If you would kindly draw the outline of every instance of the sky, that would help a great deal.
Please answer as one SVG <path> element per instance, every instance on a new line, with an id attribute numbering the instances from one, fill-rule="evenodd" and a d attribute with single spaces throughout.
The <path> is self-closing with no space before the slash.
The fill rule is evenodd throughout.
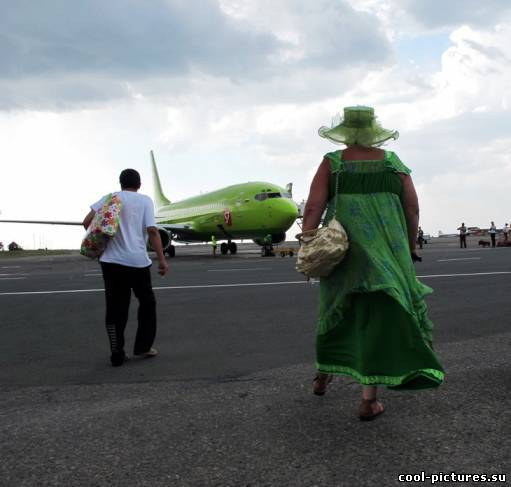
<path id="1" fill-rule="evenodd" d="M 298 202 L 307 197 L 310 183 L 324 153 L 341 148 L 318 136 L 318 127 L 329 124 L 345 105 L 372 105 L 383 127 L 399 130 L 400 138 L 387 144 L 410 167 L 419 196 L 422 228 L 432 235 L 455 232 L 458 225 L 488 227 L 492 219 L 499 228 L 511 220 L 511 52 L 511 2 L 505 0 L 259 0 L 85 0 L 76 3 L 64 0 L 0 0 L 0 218 L 82 221 L 91 204 L 105 194 L 117 189 L 120 170 L 131 166 L 142 174 L 142 193 L 152 195 L 149 150 L 155 152 L 164 191 L 171 202 L 240 182 L 262 180 L 283 186 L 293 181 L 293 198 Z M 78 248 L 83 234 L 81 227 L 0 224 L 0 242 L 16 241 L 26 248 Z"/>

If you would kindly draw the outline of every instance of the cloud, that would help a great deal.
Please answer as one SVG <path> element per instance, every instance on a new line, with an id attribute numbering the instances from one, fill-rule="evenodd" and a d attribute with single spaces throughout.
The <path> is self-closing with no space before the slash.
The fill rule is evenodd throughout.
<path id="1" fill-rule="evenodd" d="M 195 66 L 212 72 L 237 77 L 251 72 L 277 45 L 276 39 L 268 33 L 258 33 L 245 28 L 243 31 L 224 15 L 213 0 L 203 0 L 195 4 L 201 8 L 190 10 L 190 2 L 182 0 L 154 0 L 149 4 L 134 0 L 89 0 L 77 3 L 60 0 L 36 2 L 22 0 L 15 2 L 3 2 L 2 13 L 3 39 L 0 57 L 3 77 L 17 79 L 34 76 L 48 76 L 75 73 L 108 73 L 120 76 L 144 76 L 186 73 Z"/>
<path id="2" fill-rule="evenodd" d="M 295 68 L 312 68 L 317 67 L 334 71 L 350 68 L 350 64 L 370 66 L 382 65 L 391 59 L 391 45 L 373 14 L 355 10 L 347 0 L 317 0 L 312 3 L 307 0 L 282 0 L 278 2 L 270 0 L 260 0 L 256 2 L 249 0 L 220 0 L 221 7 L 233 17 L 250 23 L 260 29 L 268 29 L 280 40 L 284 43 L 278 54 L 280 61 Z"/>
<path id="3" fill-rule="evenodd" d="M 3 94 L 0 109 L 25 109 L 52 110 L 75 109 L 136 96 L 157 96 L 163 99 L 186 96 L 195 88 L 204 88 L 198 96 L 210 97 L 209 83 L 222 79 L 230 92 L 247 90 L 264 98 L 278 95 L 286 97 L 319 97 L 316 85 L 303 84 L 305 72 L 318 82 L 322 78 L 325 91 L 331 90 L 340 73 L 347 73 L 363 66 L 380 66 L 390 60 L 391 46 L 371 15 L 353 10 L 346 1 L 321 0 L 313 5 L 304 0 L 273 2 L 265 0 L 258 2 L 155 0 L 149 4 L 135 0 L 89 0 L 77 3 L 64 0 L 50 0 L 42 2 L 0 0 L 2 4 L 0 55 L 0 88 Z"/>
<path id="4" fill-rule="evenodd" d="M 235 22 L 221 11 L 214 0 L 205 0 L 195 3 L 200 8 L 190 9 L 190 2 L 183 0 L 154 0 L 150 4 L 134 0 L 89 0 L 77 3 L 64 0 L 52 0 L 34 3 L 28 0 L 14 2 L 2 1 L 0 56 L 0 72 L 2 87 L 11 97 L 13 107 L 43 104 L 45 96 L 56 105 L 78 101 L 101 100 L 129 95 L 125 81 L 149 78 L 184 76 L 194 71 L 202 71 L 234 79 L 263 76 L 267 57 L 278 48 L 279 43 L 271 33 L 252 30 L 245 23 Z M 37 88 L 41 96 L 37 100 Z"/>
<path id="5" fill-rule="evenodd" d="M 398 5 L 420 24 L 425 27 L 434 29 L 441 28 L 456 27 L 460 25 L 466 24 L 477 27 L 485 27 L 494 25 L 497 22 L 502 21 L 504 16 L 508 16 L 511 11 L 511 3 L 507 0 L 451 0 L 440 2 L 433 2 L 429 0 L 403 0 L 398 2 L 394 0 L 395 5 Z"/>

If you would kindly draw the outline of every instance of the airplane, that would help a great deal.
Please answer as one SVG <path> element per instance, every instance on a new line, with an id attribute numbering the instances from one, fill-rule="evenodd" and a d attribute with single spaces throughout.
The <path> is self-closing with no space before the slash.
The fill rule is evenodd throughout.
<path id="1" fill-rule="evenodd" d="M 213 235 L 218 240 L 228 240 L 220 245 L 221 254 L 236 254 L 237 246 L 233 239 L 251 239 L 259 245 L 264 245 L 265 238 L 270 234 L 272 243 L 278 243 L 285 240 L 285 233 L 292 225 L 298 216 L 298 208 L 292 199 L 292 186 L 290 182 L 285 189 L 269 182 L 251 182 L 229 186 L 221 189 L 173 203 L 169 201 L 163 193 L 153 152 L 151 151 L 151 158 L 154 188 L 154 201 L 156 213 L 156 221 L 159 227 L 163 246 L 170 257 L 176 255 L 172 240 L 187 242 L 199 242 L 210 241 Z"/>
<path id="2" fill-rule="evenodd" d="M 292 182 L 284 188 L 268 182 L 249 182 L 230 186 L 172 203 L 167 198 L 163 193 L 153 151 L 150 151 L 154 190 L 155 217 L 165 253 L 170 257 L 175 257 L 175 247 L 171 242 L 208 242 L 214 237 L 219 241 L 225 240 L 220 245 L 221 255 L 234 254 L 238 251 L 234 239 L 251 239 L 257 244 L 263 246 L 269 241 L 273 244 L 283 242 L 286 237 L 286 232 L 299 216 L 299 208 L 292 199 Z M 0 222 L 69 225 L 81 225 L 81 222 L 62 221 L 2 220 Z"/>

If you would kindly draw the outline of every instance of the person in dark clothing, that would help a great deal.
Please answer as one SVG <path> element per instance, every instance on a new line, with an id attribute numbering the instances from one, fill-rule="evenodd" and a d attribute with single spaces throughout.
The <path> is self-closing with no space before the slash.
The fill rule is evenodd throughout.
<path id="1" fill-rule="evenodd" d="M 424 240 L 424 233 L 421 227 L 419 225 L 418 230 L 418 234 L 417 241 L 419 245 L 420 250 L 421 249 L 423 248 Z"/>

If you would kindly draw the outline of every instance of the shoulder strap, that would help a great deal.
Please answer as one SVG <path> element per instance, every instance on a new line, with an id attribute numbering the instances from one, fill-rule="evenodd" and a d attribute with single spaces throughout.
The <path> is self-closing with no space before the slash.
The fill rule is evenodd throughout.
<path id="1" fill-rule="evenodd" d="M 342 158 L 343 150 L 339 150 L 333 152 L 327 153 L 324 157 L 328 159 L 330 162 L 330 168 L 332 173 L 342 170 L 343 163 Z"/>
<path id="2" fill-rule="evenodd" d="M 407 167 L 393 151 L 385 151 L 385 155 L 386 167 L 390 169 L 395 172 L 410 175 L 412 171 Z"/>

